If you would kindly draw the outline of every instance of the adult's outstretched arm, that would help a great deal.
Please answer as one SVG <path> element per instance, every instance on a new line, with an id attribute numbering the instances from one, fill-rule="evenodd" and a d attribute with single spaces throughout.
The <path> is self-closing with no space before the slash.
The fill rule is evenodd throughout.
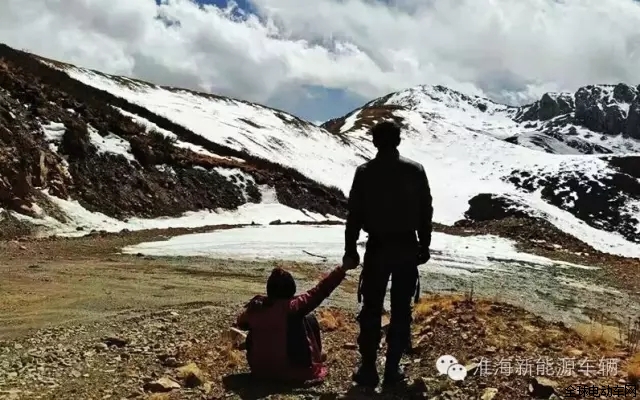
<path id="1" fill-rule="evenodd" d="M 363 226 L 364 199 L 363 180 L 363 176 L 362 167 L 357 167 L 349 194 L 347 209 L 347 217 L 345 231 L 345 254 L 350 255 L 357 254 L 357 241 L 360 235 L 360 232 Z"/>

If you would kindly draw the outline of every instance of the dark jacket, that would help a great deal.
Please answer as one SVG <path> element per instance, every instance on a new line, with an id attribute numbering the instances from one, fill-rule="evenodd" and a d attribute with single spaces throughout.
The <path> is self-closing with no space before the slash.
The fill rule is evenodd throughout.
<path id="1" fill-rule="evenodd" d="M 383 152 L 379 152 L 375 158 L 357 168 L 348 199 L 348 214 L 345 235 L 345 252 L 353 254 L 357 248 L 357 242 L 361 229 L 369 234 L 369 239 L 392 240 L 400 239 L 417 235 L 421 246 L 428 249 L 431 241 L 433 209 L 431 192 L 426 174 L 422 165 L 399 155 L 398 150 Z"/>
<path id="2" fill-rule="evenodd" d="M 321 359 L 321 351 L 318 347 L 319 338 L 310 337 L 312 333 L 305 324 L 305 316 L 319 306 L 339 285 L 345 277 L 345 272 L 340 268 L 336 268 L 315 286 L 307 292 L 289 299 L 280 299 L 272 301 L 265 296 L 255 296 L 237 319 L 237 326 L 241 329 L 249 331 L 249 339 L 247 345 L 247 357 L 252 373 L 258 377 L 270 379 L 302 381 L 320 379 L 326 376 L 327 370 Z"/>

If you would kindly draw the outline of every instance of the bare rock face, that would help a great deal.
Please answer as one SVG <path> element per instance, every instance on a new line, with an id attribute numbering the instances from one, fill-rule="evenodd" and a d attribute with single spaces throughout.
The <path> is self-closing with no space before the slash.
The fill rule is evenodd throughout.
<path id="1" fill-rule="evenodd" d="M 544 121 L 573 112 L 574 106 L 574 100 L 571 96 L 564 94 L 553 96 L 546 92 L 539 101 L 533 104 L 520 118 L 521 121 L 526 121 L 539 120 Z"/>
<path id="2" fill-rule="evenodd" d="M 613 91 L 613 97 L 616 101 L 625 103 L 629 103 L 633 102 L 638 95 L 640 90 L 626 84 L 622 83 L 616 85 Z"/>
<path id="3" fill-rule="evenodd" d="M 544 123 L 541 132 L 589 154 L 589 149 L 581 149 L 584 145 L 578 141 L 567 138 L 576 135 L 575 126 L 581 126 L 594 132 L 598 132 L 606 135 L 616 135 L 623 134 L 629 137 L 640 139 L 640 89 L 623 83 L 615 85 L 592 85 L 581 87 L 574 95 L 567 93 L 555 94 L 545 93 L 540 100 L 530 105 L 521 107 L 516 114 L 515 120 L 519 122 L 530 121 L 539 121 Z M 604 153 L 603 149 L 593 148 L 593 152 Z M 573 126 L 573 129 L 563 130 L 566 126 Z"/>
<path id="4" fill-rule="evenodd" d="M 630 105 L 628 117 L 626 123 L 626 134 L 630 137 L 640 140 L 640 96 L 638 96 L 634 102 Z"/>
<path id="5" fill-rule="evenodd" d="M 605 94 L 601 87 L 595 86 L 588 86 L 579 89 L 575 95 L 575 118 L 584 126 L 592 131 L 613 134 L 621 133 L 625 121 L 625 117 L 619 108 L 611 106 L 607 104 L 603 104 L 602 100 Z"/>
<path id="6" fill-rule="evenodd" d="M 528 214 L 518 205 L 509 199 L 504 197 L 486 193 L 483 193 L 476 196 L 469 201 L 470 209 L 465 213 L 465 217 L 470 220 L 479 221 L 498 220 L 511 217 L 520 218 L 527 218 Z"/>

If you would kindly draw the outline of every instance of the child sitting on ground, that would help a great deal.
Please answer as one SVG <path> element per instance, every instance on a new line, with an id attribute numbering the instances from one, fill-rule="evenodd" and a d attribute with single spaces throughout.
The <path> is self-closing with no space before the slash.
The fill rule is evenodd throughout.
<path id="1" fill-rule="evenodd" d="M 301 382 L 321 382 L 328 373 L 323 358 L 319 324 L 312 312 L 337 288 L 344 278 L 347 270 L 356 266 L 342 266 L 334 269 L 313 288 L 307 292 L 296 296 L 296 282 L 290 273 L 280 268 L 275 268 L 267 281 L 267 295 L 258 295 L 251 300 L 237 319 L 237 326 L 241 329 L 249 331 L 246 344 L 247 360 L 250 367 L 252 376 L 273 380 Z"/>

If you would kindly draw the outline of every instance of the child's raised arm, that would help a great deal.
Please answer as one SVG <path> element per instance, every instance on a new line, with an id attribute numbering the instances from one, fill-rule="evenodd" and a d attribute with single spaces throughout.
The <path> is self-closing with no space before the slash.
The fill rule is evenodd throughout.
<path id="1" fill-rule="evenodd" d="M 293 298 L 290 303 L 290 311 L 301 315 L 305 315 L 316 309 L 340 284 L 346 275 L 346 269 L 342 267 L 337 267 L 321 280 L 315 287 L 304 293 Z"/>

